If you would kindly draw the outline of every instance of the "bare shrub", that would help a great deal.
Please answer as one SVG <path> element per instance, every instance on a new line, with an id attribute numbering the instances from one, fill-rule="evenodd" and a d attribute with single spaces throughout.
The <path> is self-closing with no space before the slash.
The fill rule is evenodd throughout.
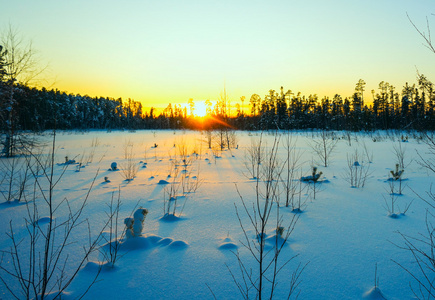
<path id="1" fill-rule="evenodd" d="M 363 139 L 362 142 L 363 151 L 366 162 L 371 163 L 373 162 L 373 152 L 371 152 L 369 151 L 367 146 L 365 142 L 364 141 Z"/>
<path id="2" fill-rule="evenodd" d="M 370 170 L 370 166 L 371 165 L 359 160 L 360 158 L 359 154 L 357 150 L 352 154 L 347 154 L 347 168 L 345 169 L 345 173 L 344 177 L 347 182 L 354 188 L 362 188 L 364 187 L 369 176 L 371 174 Z"/>
<path id="3" fill-rule="evenodd" d="M 202 185 L 203 181 L 200 177 L 200 168 L 198 165 L 196 170 L 195 170 L 191 168 L 187 170 L 182 174 L 181 179 L 182 192 L 185 197 L 188 194 L 195 193 L 201 185 Z"/>
<path id="4" fill-rule="evenodd" d="M 396 157 L 396 162 L 399 166 L 401 169 L 405 169 L 410 163 L 411 162 L 406 162 L 406 148 L 407 147 L 403 146 L 403 142 L 399 141 L 398 143 L 393 145 L 393 153 Z"/>
<path id="5" fill-rule="evenodd" d="M 309 144 L 318 159 L 318 163 L 324 165 L 322 166 L 327 167 L 330 163 L 331 156 L 337 144 L 338 140 L 333 132 L 329 132 L 324 130 L 319 133 L 319 139 L 314 139 Z"/>
<path id="6" fill-rule="evenodd" d="M 227 128 L 225 131 L 225 136 L 227 149 L 237 148 L 236 147 L 237 143 L 237 135 L 235 130 L 229 129 Z"/>
<path id="7" fill-rule="evenodd" d="M 303 185 L 303 181 L 299 180 L 297 184 L 297 189 L 295 193 L 291 199 L 290 204 L 293 213 L 301 213 L 304 209 L 304 207 L 308 199 L 308 195 L 307 198 L 303 199 L 303 196 L 305 192 L 305 190 L 308 186 L 304 184 Z M 316 188 L 315 186 L 313 187 L 314 191 L 314 197 L 315 199 L 316 192 Z"/>
<path id="8" fill-rule="evenodd" d="M 429 192 L 427 192 L 428 199 L 417 194 L 418 197 L 430 206 L 426 211 L 426 216 L 425 220 L 426 226 L 424 233 L 419 233 L 417 237 L 403 234 L 399 232 L 404 242 L 404 245 L 395 245 L 402 249 L 409 252 L 414 264 L 417 266 L 417 271 L 409 269 L 401 263 L 394 260 L 393 261 L 409 274 L 413 278 L 415 282 L 414 284 L 410 283 L 410 287 L 416 299 L 431 299 L 435 298 L 435 283 L 433 279 L 435 272 L 435 229 L 433 222 L 435 215 L 432 213 L 435 208 L 435 194 L 431 187 Z"/>
<path id="9" fill-rule="evenodd" d="M 259 166 L 260 166 L 263 160 L 265 155 L 264 150 L 264 148 L 262 144 L 262 139 L 261 137 L 258 139 L 251 139 L 251 145 L 245 151 L 245 158 L 244 163 L 245 167 L 249 174 L 251 179 L 257 179 L 260 175 L 259 173 L 261 169 Z"/>
<path id="10" fill-rule="evenodd" d="M 300 168 L 301 164 L 300 160 L 302 155 L 301 151 L 296 149 L 296 144 L 297 140 L 293 140 L 291 135 L 287 134 L 284 147 L 286 156 L 284 164 L 284 168 L 281 176 L 282 184 L 284 189 L 285 197 L 285 206 L 288 207 L 291 205 L 293 209 L 296 209 L 295 204 L 295 197 L 297 194 L 297 188 L 299 180 L 297 180 L 296 175 L 298 169 Z M 297 208 L 300 209 L 299 204 Z"/>
<path id="11" fill-rule="evenodd" d="M 409 252 L 414 263 L 417 267 L 417 271 L 408 268 L 399 262 L 392 260 L 410 275 L 414 280 L 414 285 L 410 282 L 410 287 L 414 295 L 418 299 L 431 299 L 435 298 L 435 281 L 433 280 L 435 272 L 435 227 L 433 221 L 435 218 L 434 212 L 435 208 L 435 195 L 431 184 L 429 191 L 426 192 L 426 198 L 413 191 L 419 198 L 429 205 L 426 211 L 426 216 L 425 220 L 426 228 L 425 233 L 420 233 L 416 236 L 411 236 L 398 232 L 402 237 L 404 242 L 403 246 L 398 245 L 399 248 Z M 423 141 L 428 147 L 428 157 L 424 157 L 418 152 L 420 160 L 417 162 L 426 169 L 435 173 L 435 139 L 433 131 L 431 134 L 425 132 L 423 135 Z"/>
<path id="12" fill-rule="evenodd" d="M 278 190 L 279 183 L 275 180 L 280 172 L 279 164 L 277 156 L 277 151 L 279 142 L 276 137 L 271 149 L 264 157 L 264 165 L 261 172 L 259 163 L 256 165 L 257 169 L 256 174 L 262 173 L 263 180 L 260 181 L 258 175 L 256 182 L 254 203 L 248 204 L 235 186 L 240 197 L 244 212 L 247 216 L 249 221 L 247 225 L 243 223 L 236 204 L 235 207 L 236 213 L 239 223 L 244 235 L 244 240 L 242 243 L 245 249 L 252 255 L 256 262 L 256 268 L 248 268 L 239 251 L 235 252 L 238 264 L 241 279 L 227 266 L 230 273 L 243 299 L 261 299 L 265 297 L 272 299 L 278 284 L 278 280 L 284 267 L 298 255 L 295 255 L 281 265 L 278 260 L 283 249 L 294 229 L 299 216 L 295 213 L 285 226 L 284 220 L 280 214 L 279 205 L 279 194 Z M 286 278 L 290 280 L 290 286 L 288 290 L 288 299 L 294 294 L 299 284 L 301 275 L 305 267 L 300 265 Z M 272 237 L 268 237 L 267 227 L 270 222 L 275 222 L 275 224 Z M 255 232 L 255 236 L 251 237 L 248 233 L 248 227 Z M 266 245 L 269 241 L 272 244 L 269 250 Z M 261 139 L 258 144 L 261 146 Z M 265 153 L 261 151 L 258 153 Z"/>
<path id="13" fill-rule="evenodd" d="M 64 164 L 63 169 L 59 177 L 55 177 L 55 135 L 54 133 L 52 146 L 48 165 L 40 156 L 31 154 L 27 159 L 35 161 L 27 164 L 34 180 L 33 191 L 30 199 L 26 199 L 27 216 L 24 220 L 27 236 L 19 237 L 15 234 L 14 225 L 17 220 L 10 220 L 8 236 L 11 243 L 9 250 L 3 251 L 0 261 L 0 280 L 11 296 L 17 299 L 45 299 L 49 294 L 52 299 L 60 298 L 89 258 L 92 253 L 97 250 L 102 233 L 107 224 L 105 223 L 95 237 L 91 236 L 90 222 L 83 216 L 97 174 L 96 174 L 86 195 L 76 210 L 73 210 L 68 199 L 59 200 L 55 196 L 55 187 L 62 177 L 68 165 Z M 87 245 L 79 245 L 73 242 L 75 234 L 81 226 L 87 226 L 89 233 Z M 68 251 L 79 251 L 83 251 L 81 255 L 75 256 L 74 262 L 69 259 Z M 96 280 L 101 269 L 96 272 L 94 279 L 82 293 L 82 298 Z M 62 206 L 68 213 L 64 216 L 57 215 Z M 40 211 L 46 211 L 48 215 L 42 218 L 39 214 Z M 16 289 L 11 289 L 11 282 L 15 282 Z"/>
<path id="14" fill-rule="evenodd" d="M 139 169 L 139 165 L 136 163 L 134 154 L 133 149 L 134 148 L 129 146 L 125 148 L 125 162 L 120 164 L 120 168 L 122 177 L 127 181 L 130 181 L 134 179 Z"/>
<path id="15" fill-rule="evenodd" d="M 102 254 L 106 261 L 113 267 L 120 258 L 119 252 L 121 245 L 119 241 L 123 239 L 126 233 L 126 230 L 121 230 L 121 234 L 119 236 L 119 230 L 118 225 L 120 209 L 122 204 L 120 196 L 122 192 L 118 188 L 118 194 L 115 200 L 115 192 L 112 192 L 111 201 L 107 204 L 108 208 L 108 212 L 106 212 L 106 216 L 109 221 L 107 225 L 108 233 L 108 237 L 102 234 L 102 239 L 107 243 L 107 247 L 100 247 L 99 250 Z"/>
<path id="16" fill-rule="evenodd" d="M 211 129 L 207 129 L 205 132 L 205 142 L 207 145 L 208 149 L 211 149 L 212 148 L 213 136 L 213 131 Z"/>
<path id="17" fill-rule="evenodd" d="M 174 156 L 169 152 L 170 161 L 168 173 L 169 182 L 164 182 L 166 185 L 164 189 L 165 193 L 164 198 L 164 204 L 163 208 L 164 212 L 164 216 L 168 216 L 172 215 L 175 216 L 178 209 L 180 199 L 182 198 L 183 200 L 180 212 L 178 214 L 179 217 L 182 213 L 186 204 L 189 194 L 195 193 L 202 183 L 200 176 L 200 167 L 199 162 L 201 161 L 197 159 L 196 149 L 191 154 L 185 141 L 181 140 L 177 145 L 177 152 Z M 177 194 L 181 192 L 181 196 Z"/>
<path id="18" fill-rule="evenodd" d="M 90 150 L 84 161 L 85 164 L 88 164 L 93 162 L 96 150 L 100 145 L 100 141 L 98 137 L 94 137 L 91 142 L 90 149 Z"/>
<path id="19" fill-rule="evenodd" d="M 398 192 L 396 194 L 395 181 L 391 179 L 390 177 L 388 181 L 389 187 L 387 191 L 389 195 L 389 199 L 385 198 L 384 195 L 385 208 L 388 212 L 388 216 L 392 218 L 397 218 L 402 215 L 402 216 L 406 214 L 406 213 L 409 209 L 412 203 L 412 201 L 409 203 L 405 205 L 404 210 L 401 210 L 397 203 L 399 196 Z"/>
<path id="20" fill-rule="evenodd" d="M 175 216 L 177 207 L 177 194 L 180 186 L 180 182 L 177 181 L 177 179 L 179 172 L 178 168 L 176 166 L 176 162 L 172 160 L 171 165 L 172 167 L 170 172 L 171 176 L 170 177 L 171 181 L 165 186 L 164 191 L 164 195 L 163 210 L 164 216 L 168 216 L 172 215 Z"/>
<path id="21" fill-rule="evenodd" d="M 124 156 L 124 160 L 125 159 L 127 160 L 131 155 L 134 144 L 133 143 L 131 140 L 125 140 L 123 147 Z"/>
<path id="22" fill-rule="evenodd" d="M 426 132 L 424 133 L 423 134 L 423 141 L 427 146 L 427 157 L 423 157 L 418 151 L 417 153 L 420 159 L 418 162 L 421 166 L 429 170 L 430 171 L 435 173 L 435 133 L 433 132 L 430 133 Z"/>
<path id="23" fill-rule="evenodd" d="M 6 202 L 10 202 L 14 201 L 19 202 L 23 200 L 25 196 L 24 194 L 29 180 L 31 176 L 29 169 L 30 168 L 29 163 L 31 162 L 24 157 L 20 157 L 12 156 L 14 157 L 4 158 L 0 159 L 0 173 L 3 175 L 0 175 L 0 193 Z"/>

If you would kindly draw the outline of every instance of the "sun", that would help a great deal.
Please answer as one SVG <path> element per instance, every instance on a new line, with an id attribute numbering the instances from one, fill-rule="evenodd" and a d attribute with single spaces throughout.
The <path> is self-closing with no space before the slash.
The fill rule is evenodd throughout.
<path id="1" fill-rule="evenodd" d="M 197 101 L 199 102 L 195 102 L 195 106 L 194 113 L 197 117 L 202 117 L 206 116 L 207 112 L 207 109 L 204 101 Z"/>

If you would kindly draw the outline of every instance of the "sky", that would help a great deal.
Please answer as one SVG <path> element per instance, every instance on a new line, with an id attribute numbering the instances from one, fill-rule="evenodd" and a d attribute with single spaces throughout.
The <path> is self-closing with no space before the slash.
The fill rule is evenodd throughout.
<path id="1" fill-rule="evenodd" d="M 417 70 L 435 81 L 435 54 L 424 47 L 422 39 L 408 20 L 407 13 L 420 29 L 426 30 L 426 16 L 435 29 L 435 2 L 431 0 L 370 0 L 362 1 L 322 0 L 214 1 L 200 0 L 168 1 L 59 0 L 0 0 L 0 32 L 6 30 L 10 23 L 25 40 L 31 40 L 41 62 L 49 66 L 45 76 L 50 87 L 76 94 L 139 100 L 146 106 L 164 107 L 169 103 L 186 103 L 191 97 L 195 101 L 217 99 L 225 88 L 230 101 L 235 104 L 243 95 L 249 100 L 252 94 L 266 95 L 270 89 L 279 90 L 282 85 L 286 91 L 300 92 L 304 95 L 332 96 L 337 93 L 345 97 L 351 96 L 359 79 L 366 81 L 366 91 L 377 90 L 379 82 L 387 81 L 400 91 L 406 82 L 415 83 Z"/>

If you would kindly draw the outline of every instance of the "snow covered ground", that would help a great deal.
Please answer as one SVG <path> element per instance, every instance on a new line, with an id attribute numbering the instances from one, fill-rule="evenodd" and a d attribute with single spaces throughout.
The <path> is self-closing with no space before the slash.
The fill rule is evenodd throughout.
<path id="1" fill-rule="evenodd" d="M 97 281 L 86 295 L 85 299 L 242 299 L 234 281 L 242 282 L 235 251 L 239 251 L 241 260 L 256 273 L 258 265 L 243 244 L 245 237 L 236 214 L 236 206 L 248 237 L 255 241 L 255 233 L 245 212 L 237 188 L 250 210 L 255 200 L 255 183 L 246 167 L 252 142 L 261 139 L 266 150 L 272 147 L 276 134 L 269 132 L 236 132 L 238 148 L 221 151 L 208 149 L 205 133 L 189 131 L 116 131 L 110 132 L 93 131 L 85 133 L 58 132 L 56 138 L 56 151 L 55 178 L 62 173 L 66 156 L 77 163 L 69 165 L 55 189 L 54 197 L 58 203 L 66 197 L 74 211 L 85 198 L 94 176 L 97 176 L 81 219 L 89 219 L 91 233 L 95 236 L 107 220 L 108 205 L 113 194 L 117 197 L 119 189 L 122 203 L 118 223 L 120 228 L 124 228 L 124 218 L 132 216 L 134 209 L 140 207 L 148 209 L 142 236 L 121 241 L 120 257 L 113 267 L 104 266 Z M 295 228 L 280 254 L 279 263 L 283 263 L 296 255 L 279 274 L 275 299 L 286 299 L 292 273 L 299 266 L 304 267 L 297 290 L 300 299 L 363 299 L 380 299 L 370 290 L 374 287 L 376 266 L 380 290 L 387 299 L 414 299 L 408 283 L 415 281 L 394 261 L 418 275 L 418 269 L 410 252 L 399 248 L 405 244 L 400 233 L 415 237 L 426 232 L 426 210 L 429 205 L 417 197 L 414 191 L 424 197 L 434 181 L 435 176 L 420 165 L 418 154 L 428 158 L 428 147 L 416 136 L 394 135 L 381 132 L 371 134 L 336 132 L 337 145 L 330 156 L 330 166 L 323 167 L 312 148 L 316 141 L 322 141 L 317 132 L 291 132 L 292 140 L 301 155 L 296 177 L 311 175 L 312 165 L 323 173 L 314 193 L 313 184 L 295 182 L 298 189 L 302 188 L 303 212 L 299 214 Z M 14 203 L 0 203 L 0 250 L 9 250 L 11 242 L 7 235 L 10 221 L 18 238 L 26 238 L 25 219 L 27 215 L 26 205 Z M 397 195 L 395 212 L 402 211 L 412 202 L 406 214 L 391 218 L 385 202 L 391 200 L 389 179 L 398 159 L 396 154 L 401 147 L 404 154 L 403 195 Z M 75 299 L 87 286 L 104 258 L 102 254 L 95 252 L 61 298 Z M 349 172 L 348 159 L 357 150 L 359 155 L 358 164 L 369 169 L 364 187 L 352 187 L 348 180 Z M 83 223 L 73 231 L 73 244 L 67 248 L 72 262 L 77 261 L 81 254 L 80 247 L 88 243 L 88 227 Z M 284 188 L 279 182 L 281 213 L 285 225 L 296 215 L 285 204 Z M 176 217 L 164 218 L 166 205 L 175 203 L 168 201 L 172 187 L 177 200 Z M 138 169 L 134 180 L 126 181 L 122 173 L 128 166 L 128 156 Z M 278 155 L 282 167 L 286 158 L 285 142 L 288 134 L 281 131 Z M 266 229 L 268 238 L 275 236 L 276 223 L 274 210 Z M 54 214 L 60 221 L 69 214 L 65 201 Z M 42 198 L 36 199 L 40 218 L 48 215 Z M 12 290 L 18 291 L 20 287 L 3 272 L 2 276 Z M 188 171 L 184 170 L 180 149 L 187 149 Z M 0 285 L 0 299 L 12 299 L 4 285 Z M 9 268 L 12 262 L 6 253 L 1 264 Z M 184 176 L 186 186 L 192 192 L 183 194 L 181 181 Z M 119 171 L 109 171 L 112 162 L 117 162 Z M 52 137 L 48 134 L 40 138 L 49 145 Z M 29 198 L 33 188 L 30 180 L 26 189 Z M 1 190 L 5 195 L 7 180 L 3 180 Z M 266 249 L 272 249 L 271 239 L 267 239 Z"/>

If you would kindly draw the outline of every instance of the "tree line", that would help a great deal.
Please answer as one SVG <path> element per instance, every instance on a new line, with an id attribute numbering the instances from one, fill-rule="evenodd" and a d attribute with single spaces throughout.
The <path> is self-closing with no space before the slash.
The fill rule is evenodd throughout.
<path id="1" fill-rule="evenodd" d="M 243 111 L 241 104 L 235 105 L 232 109 L 226 96 L 217 101 L 213 107 L 209 104 L 208 114 L 209 120 L 200 124 L 194 114 L 194 103 L 190 102 L 191 108 L 189 114 L 186 107 L 170 104 L 158 114 L 154 107 L 145 112 L 140 102 L 129 99 L 125 100 L 106 97 L 93 97 L 67 93 L 52 89 L 29 87 L 21 83 L 6 81 L 0 77 L 0 100 L 1 129 L 4 134 L 12 125 L 15 130 L 30 130 L 41 131 L 49 129 L 151 129 L 211 129 L 226 126 L 242 130 L 260 130 L 279 129 L 283 130 L 300 129 L 314 129 L 364 131 L 396 129 L 423 130 L 435 130 L 435 93 L 433 84 L 420 74 L 417 85 L 405 84 L 400 93 L 392 86 L 385 82 L 380 83 L 378 92 L 372 91 L 370 99 L 364 94 L 364 84 L 362 80 L 358 81 L 353 96 L 344 98 L 337 94 L 331 99 L 327 97 L 320 98 L 316 95 L 303 96 L 299 93 L 295 94 L 290 90 L 285 92 L 282 86 L 279 92 L 272 90 L 263 97 L 253 93 L 249 101 L 249 111 Z"/>

